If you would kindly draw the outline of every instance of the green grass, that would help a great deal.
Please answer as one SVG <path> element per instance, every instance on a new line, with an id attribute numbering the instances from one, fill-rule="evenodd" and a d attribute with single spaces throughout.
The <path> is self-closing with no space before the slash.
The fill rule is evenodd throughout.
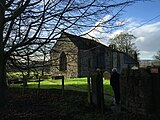
<path id="1" fill-rule="evenodd" d="M 87 78 L 71 78 L 69 79 L 65 79 L 64 82 L 64 88 L 65 90 L 69 90 L 78 91 L 87 92 L 88 89 L 87 84 Z M 45 79 L 45 80 L 40 82 L 40 88 L 43 89 L 51 89 L 55 88 L 58 89 L 62 89 L 62 80 L 52 80 L 51 78 L 49 79 Z M 110 104 L 111 100 L 111 97 L 109 96 L 113 96 L 113 92 L 111 86 L 109 84 L 109 80 L 103 80 L 104 92 L 104 96 L 107 103 L 105 104 Z M 28 84 L 27 88 L 38 88 L 38 82 L 28 82 Z M 23 88 L 22 84 L 11 84 L 10 87 L 18 87 Z"/>
<path id="2" fill-rule="evenodd" d="M 87 92 L 87 78 L 71 78 L 69 79 L 65 79 L 64 84 L 65 88 L 64 86 L 65 90 L 71 90 L 80 91 Z M 62 87 L 62 81 L 60 80 L 45 79 L 45 80 L 40 82 L 40 88 L 45 89 L 49 89 L 54 88 L 61 89 Z M 103 80 L 104 88 L 104 93 L 107 94 L 113 95 L 113 92 L 110 85 L 109 84 L 109 80 Z M 28 84 L 27 88 L 38 88 L 38 82 L 28 82 Z M 12 84 L 9 86 L 14 87 L 22 87 L 22 84 Z"/>

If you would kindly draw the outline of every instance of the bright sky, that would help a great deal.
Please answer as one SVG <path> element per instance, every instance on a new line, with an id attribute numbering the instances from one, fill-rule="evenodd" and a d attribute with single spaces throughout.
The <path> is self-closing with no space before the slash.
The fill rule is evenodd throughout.
<path id="1" fill-rule="evenodd" d="M 140 59 L 153 59 L 153 54 L 154 56 L 159 49 L 160 51 L 160 0 L 152 0 L 152 2 L 142 2 L 135 4 L 131 6 L 126 9 L 124 14 L 122 15 L 130 22 L 128 23 L 130 24 L 126 25 L 126 29 L 130 31 L 131 29 L 131 33 L 137 37 L 136 44 L 136 45 L 140 51 Z M 137 28 L 138 26 L 142 26 L 138 28 Z"/>
<path id="2" fill-rule="evenodd" d="M 137 47 L 140 51 L 140 59 L 145 59 L 149 60 L 154 58 L 152 57 L 158 52 L 156 51 L 160 50 L 160 0 L 152 0 L 152 2 L 139 2 L 133 5 L 126 8 L 121 17 L 121 18 L 126 25 L 122 28 L 113 32 L 111 36 L 112 36 L 123 31 L 126 31 L 138 38 L 135 41 Z M 99 34 L 95 31 L 94 30 L 91 34 L 96 37 L 101 35 L 104 36 L 106 35 Z M 109 16 L 107 15 L 101 20 L 106 19 L 108 19 Z M 99 31 L 102 31 L 101 28 L 98 28 Z M 103 43 L 107 43 L 105 39 L 103 42 Z"/>

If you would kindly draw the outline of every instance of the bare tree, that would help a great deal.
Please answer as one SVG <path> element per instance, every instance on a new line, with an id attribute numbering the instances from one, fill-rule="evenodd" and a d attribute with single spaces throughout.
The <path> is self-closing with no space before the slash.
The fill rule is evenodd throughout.
<path id="1" fill-rule="evenodd" d="M 110 19 L 105 21 L 103 24 L 112 23 L 111 21 L 116 21 L 117 18 L 121 10 L 126 6 L 139 0 L 127 0 L 123 2 L 119 3 L 115 3 L 114 1 L 110 0 L 103 1 L 97 0 L 1 0 L 0 3 L 0 74 L 0 105 L 5 105 L 6 92 L 7 88 L 6 81 L 6 64 L 9 60 L 16 65 L 19 61 L 19 63 L 23 64 L 22 60 L 27 60 L 26 57 L 35 53 L 39 49 L 46 44 L 50 43 L 54 43 L 54 42 L 61 32 L 63 30 L 68 30 L 77 33 L 76 31 L 86 31 L 92 27 L 95 26 L 94 28 L 98 27 L 100 24 L 95 25 L 95 23 L 109 13 L 111 15 Z M 24 52 L 28 49 L 29 47 L 29 52 Z"/>
<path id="2" fill-rule="evenodd" d="M 135 54 L 138 54 L 139 51 L 135 45 L 134 41 L 132 41 L 136 39 L 137 38 L 133 35 L 128 33 L 122 32 L 121 33 L 115 36 L 114 38 L 110 39 L 110 43 L 111 45 L 115 45 L 117 50 L 122 51 L 120 52 L 124 52 L 133 57 L 134 57 Z"/>
<path id="3" fill-rule="evenodd" d="M 154 54 L 154 58 L 159 61 L 160 61 L 160 49 L 155 56 Z"/>
<path id="4" fill-rule="evenodd" d="M 160 50 L 159 50 L 156 55 L 152 56 L 154 57 L 156 63 L 159 64 L 160 64 Z"/>

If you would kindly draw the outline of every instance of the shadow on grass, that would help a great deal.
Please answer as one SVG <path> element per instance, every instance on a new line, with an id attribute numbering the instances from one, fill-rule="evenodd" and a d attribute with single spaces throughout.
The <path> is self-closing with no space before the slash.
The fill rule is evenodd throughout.
<path id="1" fill-rule="evenodd" d="M 22 88 L 9 88 L 9 104 L 2 111 L 0 108 L 0 116 L 1 120 L 9 120 L 7 119 L 16 120 L 14 119 L 21 120 L 32 120 L 32 119 L 36 120 L 40 119 L 41 120 L 51 120 L 49 119 L 58 120 L 71 120 L 69 119 L 78 120 L 105 120 L 106 118 L 105 119 L 106 116 L 101 114 L 95 107 L 87 103 L 87 93 L 70 90 L 65 90 L 65 94 L 63 95 L 61 94 L 61 90 L 55 89 L 39 89 L 41 90 L 29 88 L 31 86 L 30 85 L 25 89 L 24 93 Z M 37 97 L 37 92 L 39 93 Z"/>
<path id="2" fill-rule="evenodd" d="M 69 90 L 74 91 L 84 92 L 87 93 L 88 91 L 87 84 L 82 84 L 78 83 L 80 84 L 73 83 L 73 82 L 69 84 L 70 83 L 65 82 L 67 83 L 64 85 L 64 93 Z M 113 99 L 113 92 L 110 85 L 107 84 L 107 86 L 105 83 L 104 88 L 104 95 L 105 103 L 108 107 L 110 105 Z M 57 89 L 62 90 L 62 86 L 60 81 L 57 81 L 60 83 L 52 83 L 46 84 L 48 83 L 42 84 L 40 85 L 40 89 Z M 38 89 L 38 83 L 36 82 L 29 82 L 27 87 L 25 88 L 31 88 Z M 23 88 L 22 84 L 20 85 L 21 84 L 17 84 L 15 85 L 11 85 L 11 87 L 18 88 Z"/>

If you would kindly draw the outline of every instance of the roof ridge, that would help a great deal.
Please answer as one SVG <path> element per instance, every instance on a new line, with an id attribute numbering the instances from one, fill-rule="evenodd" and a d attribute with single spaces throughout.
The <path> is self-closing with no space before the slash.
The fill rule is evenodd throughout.
<path id="1" fill-rule="evenodd" d="M 62 32 L 65 34 L 69 37 L 68 35 L 80 38 L 81 39 L 83 39 L 94 42 L 95 43 L 106 47 L 109 48 L 107 45 L 100 43 L 102 42 L 98 42 L 95 40 L 91 39 L 80 36 L 69 33 L 65 32 Z"/>

